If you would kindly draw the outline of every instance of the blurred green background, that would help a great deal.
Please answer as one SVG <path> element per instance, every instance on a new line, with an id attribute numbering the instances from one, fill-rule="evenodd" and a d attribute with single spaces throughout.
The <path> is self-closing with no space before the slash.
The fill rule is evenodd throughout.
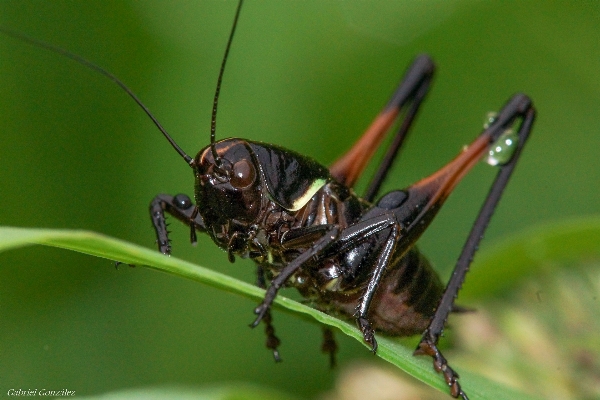
<path id="1" fill-rule="evenodd" d="M 385 189 L 401 188 L 441 167 L 479 133 L 486 113 L 499 109 L 515 91 L 530 94 L 539 112 L 532 137 L 486 235 L 483 247 L 506 235 L 540 222 L 599 212 L 600 148 L 600 2 L 542 2 L 249 1 L 245 4 L 225 76 L 219 110 L 217 138 L 235 136 L 279 144 L 329 164 L 351 146 L 388 99 L 414 55 L 427 51 L 439 66 L 434 86 Z M 56 249 L 38 247 L 0 254 L 0 397 L 10 388 L 67 388 L 85 395 L 126 388 L 176 384 L 190 386 L 236 381 L 254 382 L 309 398 L 331 387 L 335 376 L 320 353 L 319 326 L 277 312 L 275 320 L 284 362 L 276 366 L 264 345 L 263 331 L 247 328 L 253 318 L 251 302 L 182 279 L 141 268 L 116 268 L 108 261 Z M 153 248 L 155 240 L 146 209 L 156 193 L 193 193 L 192 173 L 133 102 L 105 78 L 55 54 L 0 36 L 0 225 L 89 229 Z M 193 154 L 207 144 L 214 86 L 236 4 L 232 1 L 53 1 L 0 1 L 0 25 L 65 48 L 93 61 L 117 75 L 133 89 L 186 151 Z M 446 279 L 495 171 L 482 163 L 463 181 L 422 239 L 419 246 Z M 252 282 L 255 268 L 248 262 L 227 263 L 225 255 L 203 236 L 195 249 L 189 245 L 187 227 L 173 224 L 174 255 Z M 374 359 L 359 343 L 339 336 L 341 366 L 355 358 Z"/>

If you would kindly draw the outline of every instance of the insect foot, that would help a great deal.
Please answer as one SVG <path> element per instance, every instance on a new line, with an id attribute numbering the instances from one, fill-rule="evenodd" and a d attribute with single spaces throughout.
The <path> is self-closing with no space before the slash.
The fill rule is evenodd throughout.
<path id="1" fill-rule="evenodd" d="M 258 325 L 269 312 L 269 307 L 270 305 L 263 301 L 259 306 L 254 309 L 254 314 L 258 315 L 257 316 L 255 320 L 250 324 L 250 328 L 256 328 Z"/>
<path id="2" fill-rule="evenodd" d="M 364 340 L 371 346 L 373 354 L 375 354 L 377 350 L 378 345 L 374 335 L 374 331 L 369 322 L 366 318 L 362 317 L 358 317 L 356 320 L 357 324 L 363 335 Z"/>
<path id="3" fill-rule="evenodd" d="M 416 350 L 414 351 L 413 355 L 430 355 L 433 359 L 433 365 L 436 372 L 440 372 L 443 374 L 444 378 L 450 389 L 450 393 L 452 397 L 456 398 L 460 397 L 464 400 L 468 400 L 468 397 L 461 387 L 458 381 L 459 375 L 449 366 L 447 361 L 437 347 L 433 340 L 429 338 L 428 331 L 426 331 Z"/>
<path id="4" fill-rule="evenodd" d="M 272 322 L 272 318 L 270 310 L 270 306 L 272 303 L 272 299 L 271 301 L 267 301 L 268 294 L 265 299 L 259 306 L 255 308 L 254 313 L 257 314 L 257 318 L 255 320 L 249 327 L 253 328 L 257 327 L 262 320 L 265 324 L 265 332 L 267 337 L 266 342 L 266 347 L 272 351 L 275 362 L 281 362 L 282 360 L 279 353 L 278 348 L 280 344 L 280 339 L 275 335 L 275 331 Z"/>
<path id="5" fill-rule="evenodd" d="M 263 319 L 266 326 L 265 331 L 267 337 L 266 342 L 266 347 L 272 351 L 275 362 L 281 362 L 282 360 L 278 351 L 278 348 L 281 343 L 279 338 L 275 335 L 275 331 L 272 322 L 272 317 L 270 311 L 267 311 Z"/>
<path id="6" fill-rule="evenodd" d="M 332 369 L 336 366 L 336 355 L 338 348 L 334 335 L 332 330 L 328 328 L 323 328 L 323 341 L 321 349 L 322 352 L 329 355 L 329 362 Z"/>

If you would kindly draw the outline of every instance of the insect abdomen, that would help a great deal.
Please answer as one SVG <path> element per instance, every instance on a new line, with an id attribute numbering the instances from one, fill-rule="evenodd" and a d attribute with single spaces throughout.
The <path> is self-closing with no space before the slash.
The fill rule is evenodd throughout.
<path id="1" fill-rule="evenodd" d="M 382 280 L 373 299 L 369 312 L 369 317 L 374 328 L 378 331 L 389 335 L 406 336 L 422 333 L 428 325 L 443 291 L 443 287 L 439 278 L 426 259 L 417 249 L 413 248 L 404 256 L 395 260 Z"/>

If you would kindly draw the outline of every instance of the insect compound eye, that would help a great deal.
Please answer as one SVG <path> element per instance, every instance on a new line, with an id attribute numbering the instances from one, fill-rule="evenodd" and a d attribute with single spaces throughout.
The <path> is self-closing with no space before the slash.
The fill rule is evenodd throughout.
<path id="1" fill-rule="evenodd" d="M 183 194 L 177 194 L 174 198 L 173 203 L 176 207 L 182 210 L 186 210 L 190 208 L 193 205 L 191 200 L 187 195 Z"/>
<path id="2" fill-rule="evenodd" d="M 238 189 L 242 189 L 247 187 L 253 184 L 256 178 L 256 171 L 254 167 L 248 160 L 243 159 L 238 161 L 233 165 L 232 174 L 230 181 L 231 185 Z"/>

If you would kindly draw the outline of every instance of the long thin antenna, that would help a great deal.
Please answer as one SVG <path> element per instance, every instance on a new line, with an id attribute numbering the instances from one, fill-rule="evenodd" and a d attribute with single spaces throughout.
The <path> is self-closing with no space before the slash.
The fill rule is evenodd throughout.
<path id="1" fill-rule="evenodd" d="M 101 67 L 86 59 L 64 49 L 27 36 L 21 33 L 16 32 L 0 26 L 0 32 L 6 35 L 27 43 L 33 46 L 45 49 L 69 58 L 90 69 L 98 72 L 106 77 L 115 83 L 125 91 L 142 109 L 150 118 L 155 125 L 162 133 L 172 146 L 189 165 L 193 167 L 193 159 L 182 150 L 145 105 L 141 101 L 125 84 L 114 75 Z"/>
<path id="2" fill-rule="evenodd" d="M 220 69 L 213 104 L 211 123 L 211 132 L 210 136 L 211 150 L 217 168 L 221 169 L 221 160 L 217 153 L 215 145 L 216 120 L 217 114 L 218 101 L 223 77 L 226 63 L 236 28 L 243 2 L 243 0 L 239 0 L 231 31 L 230 33 L 225 52 Z"/>

